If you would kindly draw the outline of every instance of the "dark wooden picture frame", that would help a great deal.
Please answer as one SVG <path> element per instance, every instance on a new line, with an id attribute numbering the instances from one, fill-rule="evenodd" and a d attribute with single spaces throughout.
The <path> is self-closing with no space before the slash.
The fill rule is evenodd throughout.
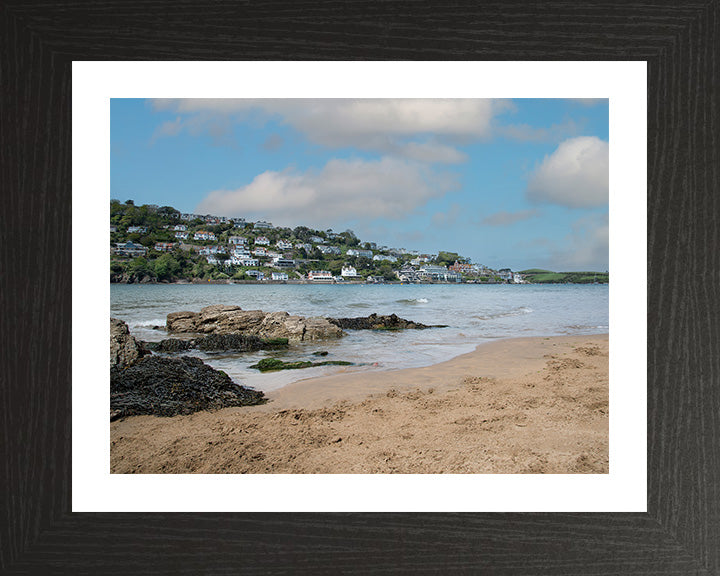
<path id="1" fill-rule="evenodd" d="M 41 3 L 7 0 L 0 7 L 0 238 L 0 334 L 0 571 L 4 574 L 285 574 L 458 573 L 481 574 L 720 574 L 720 314 L 718 245 L 720 201 L 720 1 L 671 2 L 459 2 L 434 4 L 424 0 L 400 2 L 172 2 Z M 73 60 L 646 60 L 648 69 L 648 513 L 416 514 L 90 514 L 71 513 L 71 65 Z"/>

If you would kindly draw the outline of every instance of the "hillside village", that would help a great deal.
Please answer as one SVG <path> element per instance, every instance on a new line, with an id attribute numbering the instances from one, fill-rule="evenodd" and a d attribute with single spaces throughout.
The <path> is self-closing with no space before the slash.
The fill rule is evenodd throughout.
<path id="1" fill-rule="evenodd" d="M 110 282 L 134 283 L 186 281 L 237 282 L 351 283 L 356 282 L 385 283 L 504 283 L 555 282 L 606 283 L 608 275 L 593 272 L 564 274 L 540 270 L 514 272 L 507 268 L 497 270 L 476 264 L 456 253 L 440 251 L 436 254 L 422 254 L 417 251 L 383 246 L 361 240 L 351 231 L 316 230 L 303 226 L 283 228 L 264 221 L 249 222 L 242 218 L 182 213 L 169 206 L 146 205 L 136 206 L 131 199 L 123 203 L 110 200 Z"/>

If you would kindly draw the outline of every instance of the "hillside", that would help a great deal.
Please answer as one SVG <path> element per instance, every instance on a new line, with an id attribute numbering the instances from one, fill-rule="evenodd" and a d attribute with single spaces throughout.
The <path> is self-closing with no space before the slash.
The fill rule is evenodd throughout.
<path id="1" fill-rule="evenodd" d="M 336 233 L 331 230 L 316 230 L 301 225 L 292 229 L 272 226 L 266 223 L 247 223 L 242 219 L 184 215 L 172 207 L 136 206 L 131 202 L 111 201 L 111 282 L 145 282 L 201 279 L 206 280 L 256 280 L 258 272 L 268 278 L 274 272 L 287 274 L 288 279 L 299 279 L 312 270 L 326 270 L 339 277 L 344 265 L 354 266 L 360 279 L 372 276 L 388 281 L 397 280 L 394 269 L 418 256 L 416 252 L 405 254 L 359 240 L 351 230 Z M 243 248 L 246 252 L 248 265 L 241 264 L 237 258 L 232 264 L 233 253 Z M 286 260 L 286 269 L 280 271 L 272 261 L 277 255 Z M 119 245 L 131 242 L 129 250 L 118 251 Z M 365 251 L 360 255 L 355 254 L 352 250 Z"/>
<path id="2" fill-rule="evenodd" d="M 582 272 L 555 272 L 539 269 L 531 269 L 520 272 L 529 283 L 574 283 L 587 284 L 598 283 L 605 284 L 609 282 L 609 274 L 606 272 L 596 272 L 592 271 Z"/>
<path id="3" fill-rule="evenodd" d="M 456 252 L 439 251 L 435 254 L 421 254 L 416 251 L 392 248 L 361 240 L 351 231 L 316 230 L 302 225 L 294 228 L 276 227 L 267 222 L 247 222 L 243 219 L 181 213 L 171 206 L 135 205 L 131 199 L 123 203 L 111 199 L 110 208 L 110 282 L 237 281 L 356 281 L 425 283 L 430 282 L 468 282 L 485 284 L 508 283 L 608 283 L 608 273 L 582 272 L 558 273 L 540 269 L 530 269 L 518 274 L 507 268 L 497 270 L 474 264 Z M 325 271 L 312 279 L 310 273 L 314 271 Z"/>

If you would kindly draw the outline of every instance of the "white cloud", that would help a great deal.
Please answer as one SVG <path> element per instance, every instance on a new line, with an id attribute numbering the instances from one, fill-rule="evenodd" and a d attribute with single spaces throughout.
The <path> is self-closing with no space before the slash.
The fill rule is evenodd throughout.
<path id="1" fill-rule="evenodd" d="M 482 220 L 482 225 L 493 226 L 506 226 L 535 217 L 540 213 L 536 208 L 514 212 L 501 211 L 486 217 Z"/>
<path id="2" fill-rule="evenodd" d="M 596 137 L 576 137 L 562 142 L 552 154 L 545 157 L 541 164 L 530 177 L 527 188 L 527 198 L 533 202 L 555 204 L 573 208 L 584 208 L 604 206 L 608 203 L 609 169 L 609 144 Z"/>
<path id="3" fill-rule="evenodd" d="M 310 141 L 332 148 L 350 146 L 432 163 L 457 163 L 466 160 L 465 155 L 450 144 L 465 141 L 490 137 L 493 131 L 493 118 L 511 106 L 507 101 L 487 99 L 221 99 L 162 99 L 152 101 L 155 109 L 195 116 L 205 122 L 214 117 L 221 116 L 242 119 L 249 117 L 251 111 L 265 119 L 275 118 L 305 134 Z"/>
<path id="4" fill-rule="evenodd" d="M 377 218 L 399 218 L 423 205 L 432 198 L 441 196 L 456 186 L 454 180 L 450 175 L 436 173 L 417 163 L 386 157 L 376 161 L 331 159 L 320 171 L 299 172 L 289 169 L 281 172 L 267 171 L 259 175 L 249 184 L 235 190 L 219 190 L 211 192 L 197 207 L 198 212 L 267 219 L 281 225 L 296 225 L 300 222 L 306 225 L 319 226 L 324 229 L 342 222 L 371 220 Z"/>

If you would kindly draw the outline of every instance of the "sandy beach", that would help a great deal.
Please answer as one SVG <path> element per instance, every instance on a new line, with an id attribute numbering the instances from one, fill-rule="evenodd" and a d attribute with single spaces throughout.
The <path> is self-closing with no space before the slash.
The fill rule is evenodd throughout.
<path id="1" fill-rule="evenodd" d="M 111 423 L 111 473 L 608 473 L 608 334 L 600 335 L 521 338 L 501 340 L 479 346 L 475 351 L 429 367 L 389 371 L 344 372 L 294 383 L 268 395 L 269 402 L 261 406 L 228 409 L 167 418 L 140 415 Z"/>

